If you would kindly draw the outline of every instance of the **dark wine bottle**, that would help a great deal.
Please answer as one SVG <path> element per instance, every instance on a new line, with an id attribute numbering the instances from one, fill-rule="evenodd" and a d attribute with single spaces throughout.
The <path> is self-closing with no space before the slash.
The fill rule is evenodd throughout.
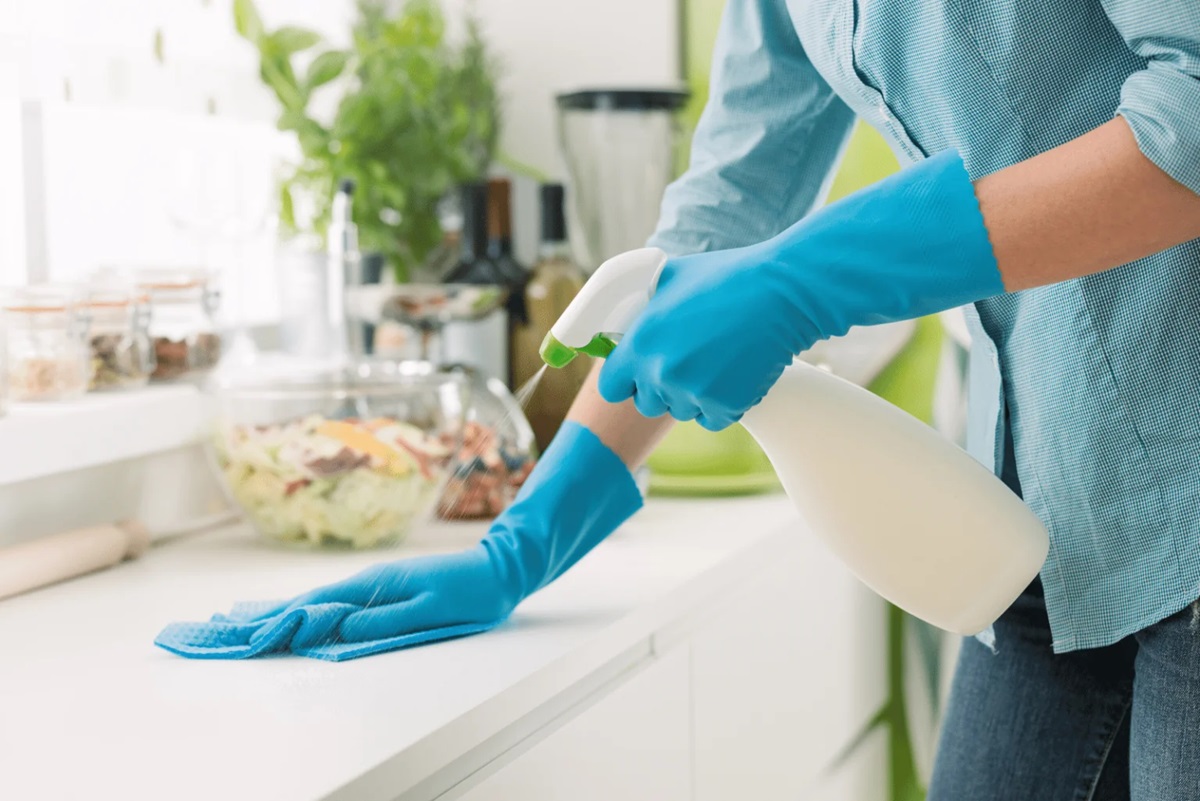
<path id="1" fill-rule="evenodd" d="M 523 291 L 528 280 L 528 272 L 525 267 L 517 262 L 513 253 L 511 199 L 511 181 L 506 178 L 492 178 L 487 183 L 487 217 L 488 233 L 487 254 L 496 265 L 505 279 L 505 285 L 510 291 L 508 306 L 511 326 L 524 326 L 528 320 Z"/>
<path id="2" fill-rule="evenodd" d="M 444 282 L 511 287 L 511 283 L 499 266 L 488 254 L 488 185 L 483 182 L 471 182 L 461 185 L 462 227 L 460 238 L 460 255 L 457 263 L 446 275 Z"/>

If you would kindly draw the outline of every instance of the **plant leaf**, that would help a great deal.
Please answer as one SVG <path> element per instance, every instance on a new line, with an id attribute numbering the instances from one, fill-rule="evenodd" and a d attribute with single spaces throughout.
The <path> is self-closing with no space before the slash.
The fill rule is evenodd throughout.
<path id="1" fill-rule="evenodd" d="M 154 33 L 153 42 L 153 54 L 156 62 L 161 65 L 165 63 L 165 51 L 163 30 L 160 28 L 156 28 Z"/>
<path id="2" fill-rule="evenodd" d="M 280 220 L 285 229 L 290 231 L 295 229 L 296 225 L 295 217 L 294 202 L 289 183 L 281 183 L 279 195 L 279 212 Z"/>
<path id="3" fill-rule="evenodd" d="M 890 703 L 887 701 L 873 714 L 863 726 L 847 743 L 831 761 L 825 770 L 826 775 L 834 773 L 844 765 L 859 749 L 870 734 L 888 722 L 890 713 Z"/>
<path id="4" fill-rule="evenodd" d="M 307 95 L 298 84 L 287 55 L 277 51 L 270 40 L 266 40 L 260 55 L 260 74 L 264 81 L 275 93 L 286 111 L 300 111 L 307 105 Z"/>
<path id="5" fill-rule="evenodd" d="M 942 636 L 941 631 L 917 618 L 909 616 L 908 620 L 912 626 L 922 667 L 922 672 L 928 689 L 933 721 L 937 720 L 940 709 L 941 673 L 941 654 Z"/>
<path id="6" fill-rule="evenodd" d="M 314 31 L 296 26 L 283 26 L 269 35 L 270 42 L 279 52 L 289 56 L 295 53 L 311 48 L 321 41 L 320 35 Z"/>
<path id="7" fill-rule="evenodd" d="M 233 0 L 233 12 L 235 28 L 238 34 L 250 42 L 258 44 L 263 34 L 263 26 L 262 21 L 252 0 Z"/>
<path id="8" fill-rule="evenodd" d="M 889 793 L 890 801 L 924 801 L 924 791 L 918 778 L 911 734 L 907 700 L 905 694 L 905 619 L 909 616 L 895 605 L 887 604 L 887 653 L 889 701 L 888 706 L 888 735 Z"/>
<path id="9" fill-rule="evenodd" d="M 327 51 L 317 56 L 308 67 L 304 82 L 305 86 L 310 92 L 314 89 L 330 82 L 340 76 L 349 62 L 350 54 L 344 51 Z"/>
<path id="10" fill-rule="evenodd" d="M 544 183 L 550 181 L 549 175 L 533 165 L 518 160 L 505 152 L 502 151 L 497 154 L 496 159 L 500 165 L 514 173 L 531 179 L 540 183 Z"/>

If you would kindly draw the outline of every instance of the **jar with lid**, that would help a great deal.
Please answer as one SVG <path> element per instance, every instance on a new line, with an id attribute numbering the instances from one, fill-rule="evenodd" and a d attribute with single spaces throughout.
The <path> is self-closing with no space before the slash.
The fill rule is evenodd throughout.
<path id="1" fill-rule="evenodd" d="M 87 309 L 89 320 L 88 340 L 90 353 L 89 391 L 116 389 L 140 386 L 146 384 L 156 365 L 153 343 L 149 332 L 150 310 L 148 293 L 129 284 L 96 279 L 89 288 L 87 298 Z"/>
<path id="2" fill-rule="evenodd" d="M 79 397 L 86 391 L 89 372 L 89 352 L 86 339 L 88 325 L 83 293 L 71 286 L 36 285 L 7 291 L 2 302 L 5 333 L 6 374 L 9 400 L 17 403 L 61 400 Z"/>
<path id="3" fill-rule="evenodd" d="M 221 341 L 213 318 L 220 299 L 210 275 L 206 271 L 181 269 L 139 270 L 136 280 L 137 288 L 147 294 L 150 304 L 149 334 L 153 345 L 155 364 L 150 380 L 158 382 L 201 378 L 218 364 L 221 351 Z"/>

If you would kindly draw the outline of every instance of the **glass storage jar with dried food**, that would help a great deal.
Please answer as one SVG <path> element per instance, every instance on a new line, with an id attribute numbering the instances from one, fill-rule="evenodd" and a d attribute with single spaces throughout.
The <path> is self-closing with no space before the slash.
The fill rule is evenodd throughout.
<path id="1" fill-rule="evenodd" d="M 89 320 L 88 340 L 90 352 L 89 391 L 124 388 L 145 385 L 155 367 L 154 345 L 149 332 L 150 312 L 148 293 L 127 284 L 98 279 L 88 288 L 87 309 Z"/>
<path id="2" fill-rule="evenodd" d="M 154 347 L 155 367 L 151 375 L 151 381 L 166 381 L 201 378 L 218 364 L 222 344 L 213 318 L 220 300 L 211 275 L 203 270 L 161 269 L 138 271 L 136 286 L 148 295 L 150 303 L 149 333 Z"/>
<path id="3" fill-rule="evenodd" d="M 2 303 L 6 341 L 6 372 L 9 399 L 16 403 L 62 400 L 78 397 L 86 391 L 88 380 L 87 318 L 83 293 L 71 286 L 36 285 L 5 291 Z"/>

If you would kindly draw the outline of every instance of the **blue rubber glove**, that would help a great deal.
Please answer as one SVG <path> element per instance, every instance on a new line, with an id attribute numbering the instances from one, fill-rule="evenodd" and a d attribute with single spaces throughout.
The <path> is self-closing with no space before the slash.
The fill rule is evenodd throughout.
<path id="1" fill-rule="evenodd" d="M 205 623 L 175 623 L 166 627 L 154 641 L 162 648 L 192 658 L 237 659 L 282 652 L 338 661 L 488 630 L 503 622 L 522 599 L 554 580 L 640 508 L 642 498 L 627 467 L 591 431 L 574 422 L 566 422 L 539 461 L 511 506 L 496 520 L 478 547 L 459 553 L 410 559 L 377 565 L 343 581 L 311 591 L 291 601 L 241 604 Z"/>
<path id="2" fill-rule="evenodd" d="M 638 410 L 648 418 L 667 414 L 717 431 L 733 423 L 762 399 L 794 357 L 824 338 L 843 335 L 852 327 L 915 318 L 1005 292 L 971 181 L 958 154 L 948 150 L 810 215 L 770 240 L 748 247 L 669 259 L 648 306 L 608 357 L 599 379 L 599 392 L 612 404 L 633 397 Z"/>

